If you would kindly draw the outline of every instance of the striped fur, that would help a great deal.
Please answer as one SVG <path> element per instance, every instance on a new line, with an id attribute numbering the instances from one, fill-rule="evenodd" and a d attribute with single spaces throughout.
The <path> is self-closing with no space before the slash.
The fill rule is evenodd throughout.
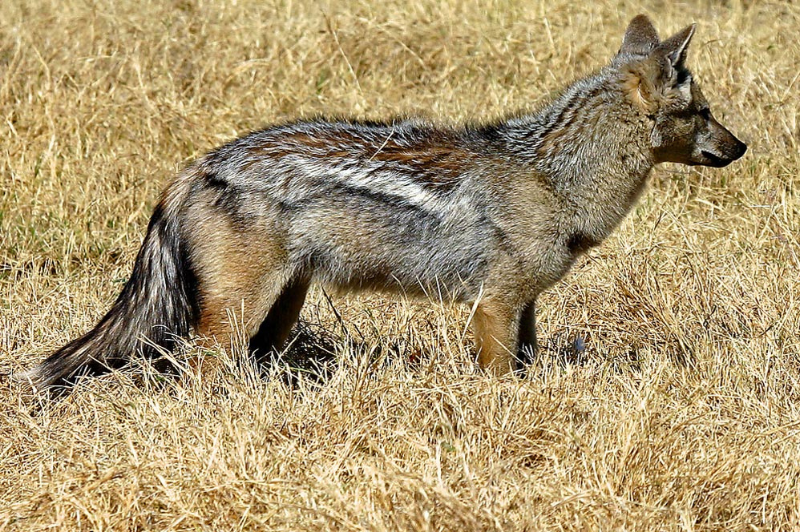
<path id="1" fill-rule="evenodd" d="M 581 253 L 598 244 L 618 225 L 640 195 L 653 165 L 664 161 L 721 166 L 741 157 L 746 147 L 711 117 L 705 99 L 683 63 L 694 25 L 661 43 L 646 16 L 632 20 L 619 53 L 606 68 L 569 86 L 552 102 L 539 111 L 488 124 L 451 129 L 415 120 L 396 120 L 388 123 L 312 120 L 271 127 L 232 141 L 196 161 L 167 190 L 152 219 L 132 275 L 114 306 L 93 330 L 62 348 L 25 376 L 38 388 L 67 381 L 83 370 L 123 365 L 137 350 L 152 355 L 152 345 L 170 349 L 176 339 L 194 335 L 227 343 L 232 332 L 226 316 L 237 314 L 254 350 L 280 349 L 296 321 L 311 282 L 342 290 L 375 289 L 476 304 L 473 324 L 481 367 L 505 374 L 536 350 L 535 301 L 538 295 L 562 277 Z"/>

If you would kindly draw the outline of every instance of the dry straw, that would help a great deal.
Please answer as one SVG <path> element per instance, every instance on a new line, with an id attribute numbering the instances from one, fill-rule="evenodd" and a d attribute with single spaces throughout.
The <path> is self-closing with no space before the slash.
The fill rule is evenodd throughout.
<path id="1" fill-rule="evenodd" d="M 169 2 L 5 0 L 0 4 L 0 371 L 20 370 L 89 328 L 114 299 L 128 273 L 158 192 L 182 164 L 225 140 L 268 123 L 319 114 L 382 118 L 397 114 L 420 114 L 441 121 L 488 119 L 538 102 L 569 80 L 599 66 L 614 54 L 629 18 L 646 11 L 664 34 L 699 22 L 689 61 L 718 115 L 752 147 L 744 159 L 721 171 L 670 166 L 658 169 L 643 200 L 613 238 L 581 260 L 569 277 L 541 299 L 539 321 L 544 349 L 525 380 L 490 378 L 475 370 L 463 326 L 469 311 L 369 297 L 312 295 L 298 339 L 288 354 L 259 371 L 235 350 L 188 354 L 216 360 L 217 372 L 206 373 L 178 358 L 172 376 L 145 364 L 84 383 L 60 402 L 41 406 L 6 381 L 0 387 L 0 529 L 7 530 L 695 530 L 796 530 L 800 525 L 800 377 L 798 144 L 800 7 L 794 2 L 653 2 L 624 6 L 611 2 L 382 0 L 329 2 L 176 0 Z M 576 338 L 585 340 L 585 351 L 570 348 Z"/>

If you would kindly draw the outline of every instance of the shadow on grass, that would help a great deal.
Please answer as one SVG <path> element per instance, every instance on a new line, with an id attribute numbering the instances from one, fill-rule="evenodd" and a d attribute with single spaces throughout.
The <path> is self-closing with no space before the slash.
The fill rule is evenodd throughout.
<path id="1" fill-rule="evenodd" d="M 337 354 L 341 349 L 344 339 L 319 326 L 313 326 L 301 320 L 292 332 L 288 345 L 278 355 L 274 352 L 262 353 L 257 350 L 251 350 L 250 354 L 258 364 L 262 378 L 266 378 L 276 367 L 283 369 L 280 373 L 288 384 L 293 385 L 303 376 L 319 383 L 326 381 L 336 370 L 339 364 Z"/>
<path id="2" fill-rule="evenodd" d="M 691 342 L 681 338 L 671 338 L 667 341 L 657 341 L 642 343 L 635 342 L 628 345 L 608 348 L 593 346 L 592 332 L 575 336 L 559 332 L 550 337 L 531 360 L 531 364 L 541 363 L 549 361 L 561 368 L 572 367 L 582 367 L 594 361 L 608 364 L 612 370 L 618 373 L 641 373 L 644 360 L 655 351 L 675 365 L 682 368 L 693 368 L 697 362 Z"/>

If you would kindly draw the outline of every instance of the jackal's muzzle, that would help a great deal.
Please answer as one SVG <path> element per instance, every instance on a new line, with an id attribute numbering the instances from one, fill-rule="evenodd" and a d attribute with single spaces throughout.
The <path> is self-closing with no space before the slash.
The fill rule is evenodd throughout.
<path id="1" fill-rule="evenodd" d="M 714 167 L 723 167 L 742 157 L 747 149 L 747 145 L 741 141 L 711 116 L 709 123 L 708 132 L 705 139 L 697 144 L 697 151 L 694 155 L 692 164 Z"/>

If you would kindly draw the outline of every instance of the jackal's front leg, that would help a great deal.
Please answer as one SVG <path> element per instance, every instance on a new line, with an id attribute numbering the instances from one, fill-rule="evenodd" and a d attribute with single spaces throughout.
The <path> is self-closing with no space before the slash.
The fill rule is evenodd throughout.
<path id="1" fill-rule="evenodd" d="M 520 311 L 507 303 L 490 298 L 486 298 L 479 303 L 473 317 L 472 326 L 476 341 L 478 354 L 478 362 L 481 367 L 498 375 L 503 375 L 513 371 L 516 367 L 515 356 L 517 352 Z"/>
<path id="2" fill-rule="evenodd" d="M 517 369 L 522 370 L 524 365 L 532 362 L 538 348 L 536 333 L 535 306 L 535 300 L 524 307 L 521 316 L 519 328 L 519 337 L 517 357 Z"/>

